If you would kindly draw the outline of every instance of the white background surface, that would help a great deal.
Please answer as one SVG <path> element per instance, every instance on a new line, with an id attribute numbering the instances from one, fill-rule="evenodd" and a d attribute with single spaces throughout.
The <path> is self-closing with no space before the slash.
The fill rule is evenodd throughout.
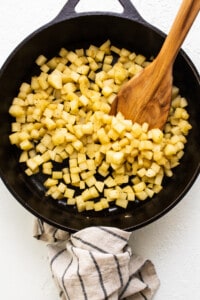
<path id="1" fill-rule="evenodd" d="M 198 178 L 192 188 L 180 203 L 171 211 L 161 219 L 135 232 L 132 237 L 131 244 L 135 252 L 153 261 L 161 281 L 161 285 L 154 300 L 200 300 L 200 294 L 200 178 Z M 56 289 L 52 280 L 46 254 L 46 245 L 32 238 L 32 226 L 33 216 L 18 204 L 0 180 L 0 298 L 7 300 L 15 299 L 19 300 L 59 300 Z M 32 1 L 20 0 L 0 0 L 0 67 L 15 46 L 29 34 L 55 17 L 67 0 L 36 0 Z M 171 25 L 180 4 L 182 0 L 131 0 L 143 17 L 145 19 L 167 33 Z M 183 47 L 190 57 L 200 72 L 200 15 L 195 22 L 185 42 Z M 83 11 L 96 10 L 121 10 L 117 0 L 80 0 L 78 8 Z"/>

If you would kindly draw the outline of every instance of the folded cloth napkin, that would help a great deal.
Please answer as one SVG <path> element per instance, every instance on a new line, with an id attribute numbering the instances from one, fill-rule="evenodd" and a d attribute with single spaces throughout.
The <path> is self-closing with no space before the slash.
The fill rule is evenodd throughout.
<path id="1" fill-rule="evenodd" d="M 128 243 L 131 233 L 112 227 L 89 227 L 79 231 L 70 235 L 69 233 L 56 228 L 43 222 L 39 219 L 36 219 L 34 225 L 34 237 L 41 240 L 48 242 L 48 256 L 51 270 L 62 300 L 115 300 L 119 299 L 136 300 L 147 300 L 152 299 L 159 286 L 159 281 L 154 266 L 151 261 L 142 258 L 132 253 L 131 249 Z"/>

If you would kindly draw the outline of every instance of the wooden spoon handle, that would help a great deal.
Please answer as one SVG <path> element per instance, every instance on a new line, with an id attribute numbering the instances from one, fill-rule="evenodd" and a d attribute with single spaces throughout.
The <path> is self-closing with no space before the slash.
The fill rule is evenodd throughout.
<path id="1" fill-rule="evenodd" d="M 169 33 L 165 41 L 159 54 L 156 59 L 161 62 L 162 62 L 162 68 L 163 74 L 172 66 L 180 48 L 185 38 L 195 19 L 200 9 L 200 0 L 183 0 L 180 8 L 176 17 Z"/>

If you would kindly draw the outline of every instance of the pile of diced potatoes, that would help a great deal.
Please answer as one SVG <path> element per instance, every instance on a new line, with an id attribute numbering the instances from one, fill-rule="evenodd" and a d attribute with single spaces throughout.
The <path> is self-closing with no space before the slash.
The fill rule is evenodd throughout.
<path id="1" fill-rule="evenodd" d="M 163 131 L 156 128 L 149 130 L 147 122 L 141 125 L 125 119 L 120 112 L 115 116 L 109 115 L 111 104 L 120 88 L 124 83 L 139 72 L 149 63 L 143 55 L 135 53 L 123 48 L 119 49 L 108 40 L 100 46 L 91 45 L 86 49 L 77 49 L 73 51 L 62 48 L 57 56 L 49 60 L 41 54 L 35 61 L 41 71 L 40 76 L 32 76 L 30 83 L 22 82 L 18 95 L 14 98 L 9 110 L 10 115 L 16 118 L 11 127 L 12 132 L 9 137 L 11 143 L 16 145 L 22 150 L 18 162 L 26 164 L 25 173 L 30 176 L 38 172 L 45 174 L 44 186 L 46 190 L 46 195 L 58 200 L 62 199 L 69 205 L 76 205 L 79 212 L 90 210 L 100 211 L 114 204 L 121 207 L 126 208 L 129 202 L 137 199 L 142 201 L 161 191 L 164 176 L 171 177 L 173 173 L 172 169 L 177 166 L 184 153 L 186 138 L 191 126 L 188 121 L 189 115 L 186 109 L 187 103 L 186 99 L 180 96 L 178 88 L 174 87 L 173 91 L 171 108 L 168 120 Z"/>

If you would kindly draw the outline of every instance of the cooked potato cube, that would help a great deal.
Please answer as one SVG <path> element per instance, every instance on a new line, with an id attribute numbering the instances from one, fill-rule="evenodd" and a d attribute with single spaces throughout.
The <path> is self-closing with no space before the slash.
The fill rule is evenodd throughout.
<path id="1" fill-rule="evenodd" d="M 23 116 L 25 112 L 24 111 L 23 107 L 14 104 L 10 106 L 9 110 L 9 114 L 16 118 L 19 117 Z"/>
<path id="2" fill-rule="evenodd" d="M 50 187 L 54 186 L 58 184 L 58 180 L 56 179 L 49 178 L 44 182 L 44 186 L 46 187 Z"/>
<path id="3" fill-rule="evenodd" d="M 128 200 L 124 199 L 117 199 L 115 202 L 116 205 L 121 207 L 125 209 L 126 209 L 128 204 Z"/>
<path id="4" fill-rule="evenodd" d="M 94 201 L 87 201 L 85 202 L 86 210 L 94 210 Z"/>
<path id="5" fill-rule="evenodd" d="M 70 188 L 66 188 L 64 195 L 64 197 L 72 199 L 74 197 L 75 191 L 75 190 Z"/>
<path id="6" fill-rule="evenodd" d="M 140 182 L 136 184 L 134 184 L 133 188 L 135 192 L 135 193 L 139 193 L 145 190 L 146 186 L 144 182 Z"/>
<path id="7" fill-rule="evenodd" d="M 51 74 L 49 74 L 48 78 L 48 82 L 53 88 L 57 89 L 61 89 L 62 87 L 62 74 L 59 70 L 55 69 Z"/>
<path id="8" fill-rule="evenodd" d="M 75 205 L 76 203 L 76 199 L 74 198 L 68 198 L 67 201 L 67 205 Z"/>
<path id="9" fill-rule="evenodd" d="M 94 203 L 94 210 L 96 211 L 100 211 L 104 209 L 102 204 L 100 200 L 99 202 Z"/>
<path id="10" fill-rule="evenodd" d="M 144 191 L 136 192 L 136 196 L 139 200 L 143 201 L 147 199 L 148 195 L 145 189 Z"/>
<path id="11" fill-rule="evenodd" d="M 118 165 L 123 163 L 124 159 L 124 153 L 121 151 L 113 151 L 111 150 L 107 152 L 106 155 L 106 162 L 109 164 L 114 163 L 112 164 L 116 164 Z"/>
<path id="12" fill-rule="evenodd" d="M 39 66 L 42 66 L 47 60 L 47 58 L 43 55 L 39 55 L 35 62 L 37 62 L 35 63 Z"/>
<path id="13" fill-rule="evenodd" d="M 78 212 L 82 212 L 83 211 L 86 209 L 86 204 L 82 199 L 78 198 L 78 200 L 76 197 L 76 203 L 78 211 Z"/>

